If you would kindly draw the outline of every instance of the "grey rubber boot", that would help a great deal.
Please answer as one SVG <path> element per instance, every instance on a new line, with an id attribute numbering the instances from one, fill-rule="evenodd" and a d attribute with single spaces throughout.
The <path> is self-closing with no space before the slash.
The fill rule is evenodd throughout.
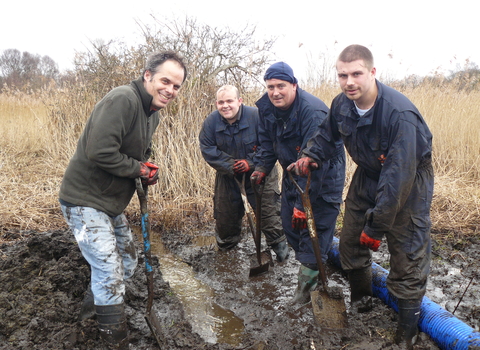
<path id="1" fill-rule="evenodd" d="M 369 312 L 372 308 L 372 298 L 373 294 L 372 289 L 372 275 L 371 266 L 365 268 L 354 270 L 350 270 L 348 273 L 348 278 L 350 286 L 351 292 L 351 306 L 353 310 L 359 313 Z"/>
<path id="2" fill-rule="evenodd" d="M 95 318 L 96 313 L 95 312 L 94 298 L 93 293 L 91 289 L 91 284 L 89 284 L 83 300 L 81 308 L 78 319 L 80 321 L 91 318 Z"/>
<path id="3" fill-rule="evenodd" d="M 314 290 L 318 283 L 318 277 L 319 271 L 310 268 L 304 265 L 301 265 L 298 274 L 298 284 L 296 289 L 295 294 L 292 300 L 292 303 L 301 305 L 306 304 L 311 301 L 310 292 Z"/>
<path id="4" fill-rule="evenodd" d="M 122 304 L 101 306 L 97 305 L 95 306 L 99 331 L 102 339 L 105 341 L 109 349 L 121 350 L 125 350 L 129 349 L 129 343 L 126 319 L 123 302 Z"/>
<path id="5" fill-rule="evenodd" d="M 420 299 L 414 299 L 410 300 L 404 299 L 398 299 L 398 314 L 399 316 L 397 329 L 395 339 L 395 343 L 400 345 L 404 349 L 409 350 L 413 350 L 413 346 L 416 341 L 418 333 L 418 322 L 420 315 L 421 304 L 422 300 Z"/>
<path id="6" fill-rule="evenodd" d="M 286 240 L 282 241 L 272 245 L 271 247 L 273 251 L 274 251 L 276 255 L 276 259 L 278 262 L 282 262 L 285 260 L 289 257 L 289 249 Z"/>

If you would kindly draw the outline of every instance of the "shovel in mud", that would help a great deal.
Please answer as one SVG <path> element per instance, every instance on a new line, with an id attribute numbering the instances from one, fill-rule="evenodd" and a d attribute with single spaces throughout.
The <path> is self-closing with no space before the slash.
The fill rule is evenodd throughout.
<path id="1" fill-rule="evenodd" d="M 300 193 L 304 209 L 307 219 L 307 224 L 315 256 L 319 270 L 319 283 L 317 288 L 310 293 L 314 316 L 316 321 L 323 330 L 336 330 L 345 328 L 348 322 L 345 303 L 343 297 L 343 292 L 341 288 L 329 287 L 326 274 L 321 255 L 312 208 L 309 196 L 309 190 L 311 179 L 311 174 L 309 171 L 305 190 L 303 190 L 294 179 L 290 171 L 289 174 L 290 179 Z"/>
<path id="2" fill-rule="evenodd" d="M 271 253 L 269 250 L 261 252 L 261 197 L 258 193 L 254 184 L 252 182 L 252 188 L 254 189 L 256 201 L 256 206 L 255 221 L 254 219 L 252 209 L 248 200 L 245 189 L 245 174 L 243 174 L 242 181 L 241 183 L 235 176 L 235 180 L 239 188 L 247 217 L 248 222 L 256 248 L 256 253 L 255 255 L 256 259 L 252 259 L 249 277 L 252 277 L 268 271 L 270 266 L 273 266 L 273 261 Z M 254 230 L 254 221 L 256 222 Z"/>
<path id="3" fill-rule="evenodd" d="M 140 178 L 136 178 L 136 188 L 141 210 L 141 223 L 143 240 L 144 254 L 148 293 L 147 305 L 145 317 L 146 321 L 160 348 L 162 345 L 162 334 L 160 322 L 152 307 L 154 294 L 153 285 L 153 273 L 151 253 L 150 234 L 150 224 L 149 219 L 147 193 L 148 195 L 148 185 L 143 185 Z"/>

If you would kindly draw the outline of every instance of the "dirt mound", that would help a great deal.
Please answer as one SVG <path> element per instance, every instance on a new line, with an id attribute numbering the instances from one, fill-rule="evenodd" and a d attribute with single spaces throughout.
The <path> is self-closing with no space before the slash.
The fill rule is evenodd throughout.
<path id="1" fill-rule="evenodd" d="M 104 349 L 94 320 L 77 321 L 78 313 L 90 276 L 89 266 L 82 256 L 72 235 L 67 230 L 43 233 L 21 233 L 26 239 L 14 244 L 3 244 L 0 248 L 1 255 L 0 272 L 0 349 L 50 349 Z M 184 318 L 182 306 L 171 292 L 168 284 L 157 274 L 155 278 L 155 307 L 161 309 L 166 316 L 162 318 L 167 349 L 197 349 L 203 342 L 199 336 L 191 331 L 190 325 Z M 132 348 L 137 349 L 156 349 L 156 344 L 144 319 L 146 304 L 146 279 L 143 270 L 143 259 L 140 255 L 138 268 L 133 279 L 127 282 L 126 305 Z M 154 258 L 154 266 L 158 267 L 158 260 Z"/>

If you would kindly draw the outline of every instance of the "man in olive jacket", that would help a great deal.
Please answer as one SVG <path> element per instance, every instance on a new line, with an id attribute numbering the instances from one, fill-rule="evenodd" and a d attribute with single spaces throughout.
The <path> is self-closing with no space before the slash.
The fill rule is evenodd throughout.
<path id="1" fill-rule="evenodd" d="M 159 123 L 159 110 L 167 106 L 177 95 L 180 87 L 186 77 L 186 68 L 181 58 L 172 52 L 155 53 L 148 59 L 143 76 L 127 85 L 118 87 L 109 92 L 95 107 L 78 142 L 76 150 L 65 172 L 61 186 L 59 196 L 62 212 L 78 243 L 81 251 L 91 268 L 91 283 L 85 297 L 80 316 L 80 320 L 96 315 L 101 336 L 112 349 L 128 349 L 127 329 L 124 309 L 125 279 L 132 276 L 137 264 L 137 258 L 132 234 L 123 211 L 130 201 L 135 191 L 135 178 L 141 177 L 143 184 L 154 185 L 158 178 L 158 166 L 148 162 L 152 137 Z"/>

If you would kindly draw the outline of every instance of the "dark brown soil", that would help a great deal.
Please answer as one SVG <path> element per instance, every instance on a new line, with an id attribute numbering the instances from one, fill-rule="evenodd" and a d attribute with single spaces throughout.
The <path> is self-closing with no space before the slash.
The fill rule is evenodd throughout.
<path id="1" fill-rule="evenodd" d="M 210 343 L 194 332 L 181 302 L 164 279 L 155 258 L 155 293 L 154 308 L 163 326 L 163 349 L 252 349 L 262 350 L 351 349 L 401 349 L 392 343 L 397 313 L 378 300 L 373 311 L 366 314 L 348 314 L 349 327 L 342 331 L 324 332 L 315 324 L 311 304 L 295 310 L 289 303 L 296 281 L 297 262 L 292 258 L 282 264 L 276 264 L 267 274 L 248 279 L 249 262 L 246 256 L 251 253 L 252 241 L 245 238 L 238 248 L 226 253 L 217 251 L 213 246 L 194 245 L 193 235 L 209 235 L 208 230 L 198 233 L 162 232 L 162 242 L 168 249 L 191 267 L 198 278 L 215 289 L 215 303 L 230 311 L 243 320 L 244 328 L 238 344 L 232 345 L 227 342 Z M 19 349 L 103 349 L 95 321 L 89 320 L 78 322 L 77 317 L 84 292 L 89 282 L 89 267 L 81 255 L 72 234 L 68 230 L 49 232 L 18 232 L 2 230 L 0 239 L 3 243 L 0 248 L 0 350 Z M 435 257 L 432 266 L 431 290 L 441 303 L 441 294 L 456 305 L 466 288 L 465 281 L 473 279 L 457 311 L 469 325 L 478 329 L 480 312 L 475 299 L 479 294 L 478 277 L 479 241 L 471 240 L 461 246 L 434 245 Z M 127 282 L 126 303 L 132 349 L 158 349 L 144 318 L 147 295 L 141 242 L 138 241 L 139 265 L 134 277 Z M 422 333 L 415 349 L 433 350 L 439 348 L 426 334 Z M 330 277 L 345 287 L 342 272 L 330 266 Z M 449 275 L 448 270 L 453 266 L 461 272 L 458 276 Z M 219 262 L 231 261 L 219 270 Z"/>

